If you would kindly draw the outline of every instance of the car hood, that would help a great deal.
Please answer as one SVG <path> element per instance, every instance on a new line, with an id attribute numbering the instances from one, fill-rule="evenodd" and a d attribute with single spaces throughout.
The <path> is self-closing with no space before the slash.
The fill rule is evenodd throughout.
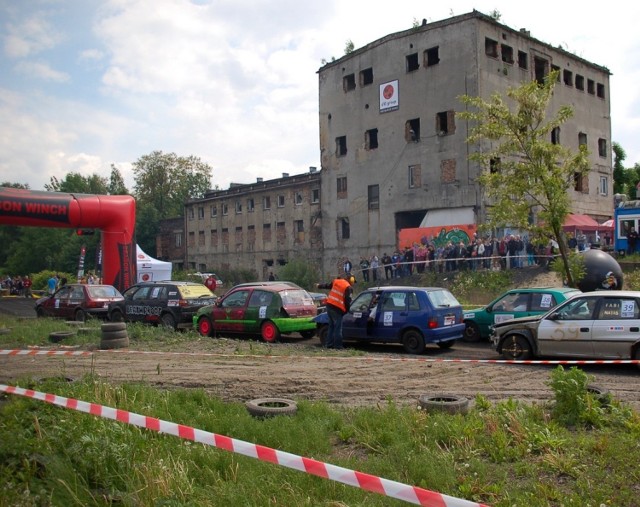
<path id="1" fill-rule="evenodd" d="M 537 324 L 541 319 L 544 315 L 537 315 L 511 319 L 500 323 L 496 323 L 491 326 L 496 332 L 501 331 L 515 327 L 522 327 L 528 324 Z"/>

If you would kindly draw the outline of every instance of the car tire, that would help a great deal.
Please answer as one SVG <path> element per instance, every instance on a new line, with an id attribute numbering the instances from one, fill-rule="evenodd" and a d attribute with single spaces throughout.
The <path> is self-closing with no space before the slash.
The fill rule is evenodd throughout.
<path id="1" fill-rule="evenodd" d="M 606 388 L 596 385 L 592 384 L 588 384 L 586 387 L 587 392 L 591 394 L 599 401 L 602 406 L 609 406 L 612 400 L 612 396 L 610 392 Z"/>
<path id="2" fill-rule="evenodd" d="M 504 358 L 510 360 L 527 360 L 533 357 L 532 347 L 527 339 L 521 335 L 515 334 L 509 334 L 504 339 L 501 346 L 501 353 Z"/>
<path id="3" fill-rule="evenodd" d="M 64 340 L 73 336 L 75 336 L 76 333 L 72 331 L 58 331 L 56 332 L 51 332 L 48 337 L 50 342 L 54 343 L 58 343 Z"/>
<path id="4" fill-rule="evenodd" d="M 469 401 L 466 397 L 444 394 L 437 394 L 433 395 L 423 395 L 419 397 L 418 404 L 418 408 L 429 412 L 436 412 L 452 414 L 464 414 L 468 413 L 469 407 Z"/>
<path id="5" fill-rule="evenodd" d="M 451 348 L 454 344 L 456 340 L 448 340 L 446 341 L 442 341 L 437 343 L 438 347 L 442 349 L 447 349 Z"/>
<path id="6" fill-rule="evenodd" d="M 174 316 L 170 313 L 165 313 L 160 316 L 160 323 L 162 327 L 168 330 L 172 330 L 174 331 L 177 329 L 176 320 Z"/>
<path id="7" fill-rule="evenodd" d="M 302 331 L 299 333 L 303 339 L 309 339 L 313 338 L 316 333 L 316 331 L 312 330 L 304 330 L 306 331 Z"/>
<path id="8" fill-rule="evenodd" d="M 245 404 L 247 410 L 253 417 L 269 417 L 277 415 L 294 415 L 297 411 L 297 405 L 295 401 L 281 398 L 263 398 L 248 401 Z"/>
<path id="9" fill-rule="evenodd" d="M 125 348 L 129 347 L 129 337 L 119 338 L 108 338 L 103 336 L 100 342 L 100 346 L 99 346 L 101 350 L 109 350 L 116 349 Z"/>
<path id="10" fill-rule="evenodd" d="M 277 342 L 280 338 L 280 332 L 277 326 L 271 321 L 265 321 L 261 326 L 261 336 L 264 341 L 268 343 L 272 343 Z"/>
<path id="11" fill-rule="evenodd" d="M 212 322 L 210 318 L 205 315 L 198 320 L 197 324 L 197 328 L 200 335 L 207 337 L 212 337 L 214 334 L 214 327 Z"/>
<path id="12" fill-rule="evenodd" d="M 86 313 L 83 309 L 79 308 L 75 311 L 74 317 L 75 321 L 80 322 L 86 322 L 87 318 L 87 314 Z"/>
<path id="13" fill-rule="evenodd" d="M 124 322 L 124 319 L 123 314 L 121 310 L 113 310 L 109 316 L 109 320 L 112 322 L 117 323 Z"/>
<path id="14" fill-rule="evenodd" d="M 481 336 L 479 327 L 476 323 L 472 322 L 465 322 L 465 330 L 463 334 L 463 341 L 470 343 L 476 343 L 480 341 L 482 337 Z"/>
<path id="15" fill-rule="evenodd" d="M 41 318 L 45 317 L 45 312 L 43 308 L 39 306 L 37 307 L 36 308 L 36 313 L 37 317 Z"/>
<path id="16" fill-rule="evenodd" d="M 328 327 L 327 325 L 323 325 L 318 328 L 317 333 L 319 339 L 322 346 L 325 346 L 327 338 L 328 332 Z"/>
<path id="17" fill-rule="evenodd" d="M 413 329 L 409 329 L 404 332 L 402 336 L 402 344 L 404 348 L 407 353 L 414 354 L 418 355 L 423 353 L 425 349 L 425 345 L 423 335 L 418 331 Z"/>
<path id="18" fill-rule="evenodd" d="M 128 338 L 128 333 L 126 329 L 125 330 L 113 331 L 103 331 L 101 335 L 102 339 L 110 340 L 115 339 Z"/>
<path id="19" fill-rule="evenodd" d="M 101 330 L 103 333 L 107 332 L 120 331 L 125 330 L 126 332 L 126 323 L 122 322 L 113 322 L 111 323 L 103 323 L 101 326 Z"/>

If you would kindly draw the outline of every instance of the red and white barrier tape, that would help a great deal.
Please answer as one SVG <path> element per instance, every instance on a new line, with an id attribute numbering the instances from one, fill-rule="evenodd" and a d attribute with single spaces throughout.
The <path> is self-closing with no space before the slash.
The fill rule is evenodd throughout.
<path id="1" fill-rule="evenodd" d="M 546 365 L 607 365 L 630 364 L 640 364 L 640 360 L 634 359 L 590 360 L 518 360 L 496 359 L 456 359 L 416 357 L 383 357 L 325 356 L 278 355 L 238 354 L 231 354 L 175 352 L 147 351 L 141 351 L 120 349 L 112 350 L 82 351 L 33 349 L 23 350 L 17 349 L 15 350 L 0 350 L 0 355 L 15 356 L 88 356 L 99 353 L 137 354 L 150 355 L 176 355 L 200 357 L 243 358 L 288 359 L 294 357 L 298 359 L 312 359 L 349 360 L 403 362 L 454 363 L 489 364 Z"/>
<path id="2" fill-rule="evenodd" d="M 377 493 L 417 505 L 439 507 L 484 507 L 484 505 L 378 477 L 266 447 L 167 421 L 101 405 L 8 385 L 0 384 L 0 392 L 28 397 L 62 407 L 129 424 L 215 447 L 331 480 L 368 491 Z"/>

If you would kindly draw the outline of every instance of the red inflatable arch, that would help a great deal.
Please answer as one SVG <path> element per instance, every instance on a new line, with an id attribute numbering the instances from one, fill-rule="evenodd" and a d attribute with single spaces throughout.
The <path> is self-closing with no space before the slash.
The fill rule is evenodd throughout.
<path id="1" fill-rule="evenodd" d="M 109 195 L 72 194 L 64 193 L 37 191 L 0 187 L 0 224 L 26 226 L 70 228 L 99 228 L 102 232 L 103 283 L 113 285 L 121 291 L 134 284 L 136 280 L 135 209 L 135 199 L 127 195 Z"/>

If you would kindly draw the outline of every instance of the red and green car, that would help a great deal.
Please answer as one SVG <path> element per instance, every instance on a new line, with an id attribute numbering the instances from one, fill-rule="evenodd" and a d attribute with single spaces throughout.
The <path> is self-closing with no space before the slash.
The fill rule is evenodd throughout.
<path id="1" fill-rule="evenodd" d="M 265 342 L 275 342 L 284 334 L 298 333 L 304 338 L 311 338 L 316 333 L 316 323 L 311 319 L 317 315 L 316 306 L 310 294 L 305 290 L 286 282 L 276 283 L 241 284 L 233 288 L 214 304 L 201 307 L 193 318 L 193 325 L 202 336 L 253 335 L 260 335 Z"/>

